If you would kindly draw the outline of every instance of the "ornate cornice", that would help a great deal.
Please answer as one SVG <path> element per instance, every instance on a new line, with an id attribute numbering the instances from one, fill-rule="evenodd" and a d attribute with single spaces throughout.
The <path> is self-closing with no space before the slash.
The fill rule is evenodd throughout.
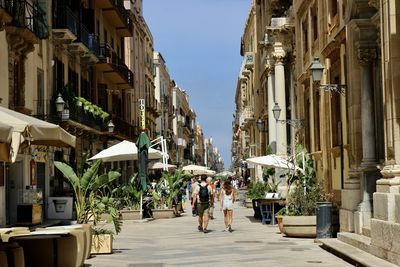
<path id="1" fill-rule="evenodd" d="M 279 52 L 273 52 L 272 55 L 274 60 L 276 64 L 283 64 L 283 63 L 285 59 L 286 55 L 287 54 L 283 51 Z"/>

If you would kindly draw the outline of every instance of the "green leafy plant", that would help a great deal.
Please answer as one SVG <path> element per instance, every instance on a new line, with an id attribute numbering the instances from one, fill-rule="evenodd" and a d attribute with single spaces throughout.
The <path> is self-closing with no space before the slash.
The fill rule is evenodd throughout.
<path id="1" fill-rule="evenodd" d="M 140 209 L 140 197 L 141 193 L 139 189 L 137 188 L 136 183 L 136 178 L 137 174 L 136 174 L 131 177 L 127 183 L 116 187 L 112 189 L 112 191 L 114 195 L 117 200 L 117 208 L 119 209 L 123 209 L 136 210 Z"/>
<path id="2" fill-rule="evenodd" d="M 84 154 L 82 165 L 78 167 L 77 172 L 74 171 L 72 167 L 65 163 L 56 161 L 54 163 L 57 169 L 60 170 L 71 185 L 73 189 L 75 197 L 75 203 L 74 203 L 77 219 L 77 223 L 87 223 L 92 219 L 95 225 L 96 225 L 99 219 L 101 212 L 106 211 L 111 212 L 114 201 L 108 199 L 108 201 L 103 201 L 103 199 L 99 202 L 99 196 L 103 197 L 100 190 L 106 187 L 110 183 L 121 176 L 119 172 L 111 171 L 100 175 L 98 174 L 101 161 L 101 159 L 89 164 L 86 160 L 87 156 Z M 102 205 L 108 206 L 102 210 Z M 85 167 L 87 164 L 89 167 Z"/>
<path id="3" fill-rule="evenodd" d="M 248 185 L 247 189 L 246 196 L 247 197 L 251 199 L 261 199 L 265 197 L 266 189 L 266 184 L 261 182 L 252 182 Z"/>
<path id="4" fill-rule="evenodd" d="M 296 165 L 303 170 L 299 171 L 292 175 L 290 185 L 294 184 L 295 186 L 294 190 L 288 194 L 286 209 L 286 214 L 291 215 L 302 215 L 306 216 L 311 215 L 315 215 L 316 211 L 316 203 L 320 201 L 325 201 L 330 200 L 332 196 L 326 193 L 323 183 L 317 179 L 314 169 L 314 163 L 309 153 L 299 144 L 296 148 Z"/>
<path id="5" fill-rule="evenodd" d="M 157 200 L 155 207 L 161 208 L 166 207 L 170 209 L 173 208 L 174 204 L 179 202 L 178 197 L 180 193 L 181 188 L 184 184 L 190 177 L 186 175 L 184 175 L 182 171 L 177 171 L 172 174 L 168 173 L 169 172 L 164 172 L 162 177 L 156 186 L 156 190 L 159 195 L 159 200 Z"/>
<path id="6" fill-rule="evenodd" d="M 286 208 L 284 207 L 282 208 L 277 212 L 276 211 L 275 216 L 285 216 L 286 214 Z"/>

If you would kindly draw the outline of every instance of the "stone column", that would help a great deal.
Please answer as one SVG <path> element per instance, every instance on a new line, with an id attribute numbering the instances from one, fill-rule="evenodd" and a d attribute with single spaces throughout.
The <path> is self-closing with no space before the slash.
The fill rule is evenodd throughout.
<path id="1" fill-rule="evenodd" d="M 269 144 L 271 147 L 274 154 L 276 153 L 277 146 L 276 143 L 276 121 L 273 114 L 272 110 L 275 104 L 274 86 L 273 79 L 273 68 L 272 64 L 267 66 L 268 76 L 267 82 L 268 92 L 268 124 Z"/>
<path id="2" fill-rule="evenodd" d="M 361 202 L 358 207 L 358 212 L 355 223 L 356 228 L 356 232 L 361 231 L 364 226 L 369 227 L 372 213 L 372 204 L 373 194 L 376 189 L 376 180 L 379 174 L 377 168 L 376 150 L 375 119 L 373 77 L 373 69 L 372 67 L 376 57 L 376 52 L 375 47 L 368 46 L 370 47 L 358 47 L 358 58 L 361 68 L 361 103 L 362 143 L 363 156 L 360 167 L 362 173 L 360 178 L 361 198 Z"/>
<path id="3" fill-rule="evenodd" d="M 275 68 L 275 102 L 280 106 L 281 110 L 280 117 L 281 118 L 277 119 L 281 121 L 286 120 L 286 101 L 285 80 L 285 76 L 284 63 L 285 51 L 274 52 Z M 287 155 L 287 124 L 285 123 L 278 122 L 276 126 L 277 149 L 276 153 L 279 155 Z"/>

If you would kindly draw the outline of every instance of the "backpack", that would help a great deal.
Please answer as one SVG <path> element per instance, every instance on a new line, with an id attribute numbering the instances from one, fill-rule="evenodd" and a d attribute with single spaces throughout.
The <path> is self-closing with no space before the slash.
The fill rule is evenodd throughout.
<path id="1" fill-rule="evenodd" d="M 200 189 L 199 192 L 199 197 L 200 203 L 208 203 L 209 201 L 209 196 L 208 185 L 204 186 L 203 186 L 199 184 Z"/>

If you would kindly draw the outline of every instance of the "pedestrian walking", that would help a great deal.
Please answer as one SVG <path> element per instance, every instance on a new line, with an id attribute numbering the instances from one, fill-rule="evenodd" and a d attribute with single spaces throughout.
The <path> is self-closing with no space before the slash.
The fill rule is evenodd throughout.
<path id="1" fill-rule="evenodd" d="M 195 203 L 196 204 L 192 205 L 192 216 L 195 217 L 198 215 L 197 212 L 197 202 L 194 202 L 193 200 L 194 194 L 194 190 L 197 186 L 198 185 L 198 181 L 197 178 L 193 178 L 192 180 L 191 187 L 190 198 L 191 196 L 191 203 Z"/>
<path id="2" fill-rule="evenodd" d="M 225 227 L 227 231 L 232 232 L 233 210 L 233 205 L 235 201 L 235 190 L 229 180 L 225 181 L 221 190 L 220 202 L 221 210 L 223 211 L 224 215 L 224 219 Z"/>
<path id="3" fill-rule="evenodd" d="M 213 198 L 211 186 L 208 185 L 206 179 L 207 181 L 207 176 L 202 174 L 201 178 L 201 182 L 194 188 L 193 200 L 192 204 L 192 208 L 193 210 L 197 202 L 198 204 L 197 208 L 198 216 L 198 224 L 199 222 L 198 229 L 199 231 L 203 231 L 204 233 L 208 233 L 208 229 L 209 213 L 210 202 L 213 202 Z"/>
<path id="4" fill-rule="evenodd" d="M 211 187 L 212 193 L 212 197 L 214 198 L 215 194 L 215 185 L 212 181 L 212 179 L 211 177 L 207 177 L 206 182 L 207 180 L 207 184 Z M 214 218 L 214 210 L 215 206 L 214 203 L 214 199 L 211 202 L 210 200 L 209 217 L 212 221 Z"/>

